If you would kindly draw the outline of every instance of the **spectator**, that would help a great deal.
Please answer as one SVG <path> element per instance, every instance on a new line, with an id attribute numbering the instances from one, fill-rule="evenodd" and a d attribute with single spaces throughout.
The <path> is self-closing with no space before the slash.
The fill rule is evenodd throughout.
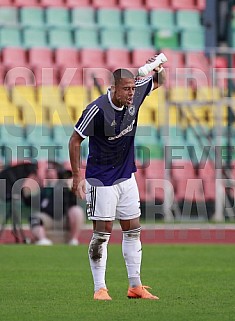
<path id="1" fill-rule="evenodd" d="M 59 172 L 54 168 L 46 169 L 46 177 L 44 181 L 45 182 L 44 186 L 37 175 L 33 174 L 26 181 L 23 190 L 23 198 L 26 205 L 31 206 L 32 210 L 30 218 L 30 225 L 34 240 L 36 245 L 53 245 L 52 241 L 47 236 L 47 231 L 54 228 L 59 230 L 68 229 L 70 234 L 69 245 L 78 245 L 79 243 L 78 239 L 84 219 L 84 213 L 82 208 L 77 205 L 77 198 L 71 191 L 69 186 L 71 175 L 71 171 L 63 171 Z"/>

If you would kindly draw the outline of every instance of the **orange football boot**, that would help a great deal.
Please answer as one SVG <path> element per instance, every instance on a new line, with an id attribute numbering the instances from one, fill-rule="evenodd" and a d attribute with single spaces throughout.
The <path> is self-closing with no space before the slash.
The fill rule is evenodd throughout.
<path id="1" fill-rule="evenodd" d="M 112 300 L 112 299 L 109 295 L 108 293 L 108 289 L 104 288 L 100 288 L 99 290 L 94 293 L 94 299 L 97 300 Z"/>
<path id="2" fill-rule="evenodd" d="M 130 298 L 136 298 L 147 299 L 156 300 L 160 299 L 158 297 L 151 294 L 147 289 L 151 288 L 150 287 L 141 285 L 133 288 L 129 288 L 128 290 L 127 297 Z"/>

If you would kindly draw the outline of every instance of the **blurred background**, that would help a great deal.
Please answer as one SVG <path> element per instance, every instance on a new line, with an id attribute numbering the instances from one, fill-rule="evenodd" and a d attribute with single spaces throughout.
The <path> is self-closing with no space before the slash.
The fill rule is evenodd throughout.
<path id="1" fill-rule="evenodd" d="M 235 25 L 235 1 L 207 0 L 0 0 L 0 156 L 1 170 L 26 162 L 36 164 L 42 180 L 48 162 L 55 162 L 69 170 L 68 140 L 84 107 L 108 87 L 108 72 L 124 66 L 134 70 L 144 64 L 149 57 L 162 52 L 169 58 L 165 65 L 167 76 L 166 85 L 154 92 L 145 100 L 139 115 L 139 125 L 136 138 L 136 153 L 138 169 L 136 176 L 140 191 L 143 218 L 150 222 L 157 220 L 196 221 L 234 221 L 234 183 L 235 172 L 233 166 L 235 158 L 234 145 L 234 103 Z M 82 155 L 84 171 L 88 143 L 87 139 L 83 143 Z M 4 196 L 1 201 L 1 215 L 5 217 L 5 201 Z"/>

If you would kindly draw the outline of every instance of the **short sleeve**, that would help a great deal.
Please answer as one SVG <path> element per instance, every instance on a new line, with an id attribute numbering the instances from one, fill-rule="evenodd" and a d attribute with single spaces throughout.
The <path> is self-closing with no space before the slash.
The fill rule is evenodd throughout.
<path id="1" fill-rule="evenodd" d="M 82 115 L 75 126 L 74 129 L 81 137 L 85 138 L 88 136 L 93 136 L 94 134 L 94 120 L 95 116 L 99 111 L 99 107 L 95 104 L 91 105 L 88 105 L 86 109 L 83 111 Z"/>

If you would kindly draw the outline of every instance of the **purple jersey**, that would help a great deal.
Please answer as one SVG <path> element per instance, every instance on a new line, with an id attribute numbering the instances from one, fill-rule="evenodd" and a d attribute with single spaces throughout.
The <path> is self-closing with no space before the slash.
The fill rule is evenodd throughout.
<path id="1" fill-rule="evenodd" d="M 139 79 L 135 81 L 136 88 L 133 101 L 133 105 L 119 108 L 112 103 L 110 94 L 110 90 L 87 106 L 74 128 L 79 135 L 84 138 L 89 136 L 89 153 L 86 168 L 86 178 L 91 186 L 110 186 L 118 183 L 131 177 L 132 173 L 136 171 L 136 167 L 134 157 L 134 138 L 136 130 L 139 108 L 147 95 L 151 92 L 153 85 L 152 76 L 144 79 Z"/>

